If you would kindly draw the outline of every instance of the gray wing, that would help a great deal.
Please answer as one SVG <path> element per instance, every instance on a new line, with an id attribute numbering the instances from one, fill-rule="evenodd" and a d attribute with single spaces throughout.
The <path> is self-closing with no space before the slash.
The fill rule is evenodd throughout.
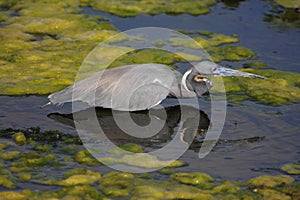
<path id="1" fill-rule="evenodd" d="M 158 104 L 169 95 L 170 92 L 174 85 L 178 85 L 175 75 L 171 69 L 165 65 L 149 63 L 151 64 L 128 65 L 101 71 L 85 79 L 75 83 L 75 84 L 61 91 L 48 96 L 49 100 L 54 104 L 60 104 L 65 102 L 80 101 L 88 103 L 91 106 L 100 106 L 106 108 L 111 108 L 117 110 L 131 111 L 148 109 Z"/>

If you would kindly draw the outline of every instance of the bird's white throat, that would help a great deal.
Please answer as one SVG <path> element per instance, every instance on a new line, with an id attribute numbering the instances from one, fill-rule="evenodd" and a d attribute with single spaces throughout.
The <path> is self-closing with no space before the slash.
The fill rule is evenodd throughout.
<path id="1" fill-rule="evenodd" d="M 186 71 L 183 76 L 181 81 L 181 85 L 183 86 L 185 90 L 192 92 L 192 91 L 187 88 L 186 81 L 187 77 L 191 72 L 193 70 L 189 69 L 191 70 Z"/>

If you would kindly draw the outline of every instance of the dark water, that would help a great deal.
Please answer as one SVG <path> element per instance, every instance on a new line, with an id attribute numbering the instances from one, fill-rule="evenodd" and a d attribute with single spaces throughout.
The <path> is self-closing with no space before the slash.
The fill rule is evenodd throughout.
<path id="1" fill-rule="evenodd" d="M 277 170 L 282 164 L 296 161 L 300 159 L 300 142 L 299 125 L 300 121 L 299 114 L 300 105 L 296 105 L 284 106 L 276 108 L 256 105 L 251 102 L 246 105 L 242 106 L 237 105 L 228 107 L 226 120 L 220 140 L 209 155 L 202 159 L 198 159 L 198 151 L 197 144 L 193 144 L 192 147 L 180 158 L 188 163 L 188 166 L 179 169 L 185 171 L 205 171 L 213 176 L 238 180 L 244 180 L 262 174 L 274 174 L 281 173 Z M 40 97 L 32 96 L 16 98 L 17 97 L 6 97 L 2 96 L 0 99 L 1 104 L 0 109 L 0 129 L 9 128 L 26 128 L 34 126 L 40 126 L 42 130 L 60 130 L 66 133 L 76 134 L 75 129 L 67 123 L 63 123 L 46 116 L 51 113 L 70 113 L 71 109 L 69 103 L 60 108 L 50 106 L 42 109 L 39 107 L 47 102 L 46 97 Z M 209 111 L 206 107 L 205 103 L 201 102 L 201 109 L 208 114 L 208 118 L 210 118 Z M 152 146 L 157 148 L 157 141 L 144 146 Z M 164 103 L 167 104 L 172 104 L 171 100 Z M 163 146 L 165 141 L 161 141 Z"/>
<path id="2" fill-rule="evenodd" d="M 277 169 L 283 164 L 300 160 L 300 138 L 299 129 L 300 119 L 299 115 L 300 105 L 292 105 L 277 107 L 262 106 L 251 102 L 246 102 L 245 105 L 229 105 L 225 125 L 220 140 L 209 155 L 202 159 L 198 158 L 196 143 L 180 158 L 188 163 L 188 166 L 181 168 L 182 171 L 205 171 L 213 176 L 237 180 L 243 180 L 263 174 L 273 174 L 282 173 Z M 143 15 L 130 18 L 122 18 L 96 11 L 89 8 L 83 8 L 84 12 L 93 15 L 100 15 L 106 17 L 118 30 L 122 31 L 138 27 L 153 26 L 189 31 L 206 30 L 218 33 L 229 34 L 238 34 L 240 41 L 239 45 L 245 46 L 255 51 L 258 56 L 258 60 L 264 62 L 278 70 L 300 72 L 300 62 L 299 55 L 300 45 L 299 29 L 288 26 L 281 26 L 264 21 L 265 13 L 269 13 L 273 8 L 267 2 L 255 0 L 241 1 L 238 7 L 233 9 L 225 8 L 222 2 L 213 7 L 210 14 L 202 16 L 192 16 L 188 15 L 170 16 L 163 14 L 155 16 Z M 38 126 L 43 130 L 60 130 L 67 133 L 77 134 L 75 129 L 70 125 L 46 116 L 52 113 L 71 113 L 71 104 L 66 104 L 61 107 L 48 106 L 42 109 L 39 107 L 47 102 L 47 98 L 34 96 L 14 97 L 0 96 L 0 129 L 11 128 L 20 129 Z M 200 106 L 210 119 L 208 104 L 201 101 Z M 172 101 L 166 101 L 165 104 L 172 104 Z"/>
<path id="3" fill-rule="evenodd" d="M 257 53 L 259 60 L 266 63 L 270 66 L 276 69 L 286 71 L 300 72 L 299 52 L 300 50 L 300 30 L 286 26 L 281 25 L 281 26 L 264 21 L 266 14 L 270 13 L 274 8 L 268 3 L 260 0 L 249 0 L 247 1 L 242 1 L 236 9 L 228 9 L 223 3 L 219 3 L 215 6 L 212 7 L 212 12 L 206 15 L 194 16 L 183 14 L 185 15 L 172 16 L 164 14 L 153 16 L 143 14 L 136 17 L 123 18 L 94 10 L 90 8 L 83 8 L 84 13 L 91 15 L 99 15 L 109 19 L 110 23 L 115 26 L 118 30 L 123 31 L 135 28 L 144 27 L 160 27 L 178 30 L 194 31 L 205 30 L 211 31 L 215 33 L 219 33 L 231 35 L 234 34 L 238 34 L 240 41 L 239 45 L 247 47 L 253 50 Z"/>

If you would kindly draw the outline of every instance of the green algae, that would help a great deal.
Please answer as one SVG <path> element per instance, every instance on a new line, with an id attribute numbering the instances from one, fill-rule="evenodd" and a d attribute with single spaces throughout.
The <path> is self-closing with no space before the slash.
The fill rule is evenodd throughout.
<path id="1" fill-rule="evenodd" d="M 21 153 L 22 152 L 16 151 L 1 151 L 0 154 L 0 158 L 4 160 L 13 160 L 19 157 Z"/>
<path id="2" fill-rule="evenodd" d="M 62 186 L 66 186 L 83 185 L 91 185 L 100 180 L 101 176 L 102 175 L 98 172 L 94 172 L 90 170 L 86 170 L 86 173 L 74 174 L 65 179 L 61 180 L 56 180 L 50 179 L 42 183 L 45 184 Z"/>
<path id="3" fill-rule="evenodd" d="M 153 15 L 164 13 L 169 14 L 176 15 L 184 13 L 194 15 L 207 14 L 210 10 L 208 7 L 215 4 L 215 0 L 195 1 L 197 0 L 187 1 L 188 2 L 177 0 L 172 1 L 154 0 L 128 1 L 126 2 L 120 0 L 112 1 L 105 0 L 103 1 L 92 0 L 90 1 L 85 1 L 84 4 L 85 6 L 88 5 L 92 6 L 94 9 L 109 13 L 123 17 L 130 17 L 138 15 L 142 13 Z"/>
<path id="4" fill-rule="evenodd" d="M 18 12 L 19 15 L 3 20 L 5 26 L 0 28 L 0 95 L 13 95 L 36 94 L 43 95 L 58 91 L 74 83 L 75 76 L 83 60 L 98 43 L 118 33 L 116 29 L 101 17 L 84 15 L 80 14 L 79 6 L 84 4 L 96 6 L 97 2 L 91 1 L 80 1 L 70 0 L 62 2 L 54 0 L 45 1 L 21 1 L 12 3 L 2 1 L 3 6 L 10 9 L 6 13 Z M 299 75 L 290 73 L 271 70 L 262 71 L 258 69 L 269 69 L 258 62 L 251 62 L 247 67 L 251 66 L 250 72 L 264 74 L 271 79 L 265 80 L 251 80 L 244 78 L 224 78 L 229 101 L 240 103 L 245 100 L 250 100 L 273 106 L 279 106 L 284 104 L 299 103 L 299 80 Z M 196 31 L 192 32 L 180 31 L 192 36 L 199 45 L 193 41 L 181 38 L 172 38 L 168 41 L 154 41 L 154 45 L 161 47 L 169 43 L 174 46 L 198 49 L 202 46 L 211 56 L 212 60 L 216 62 L 227 61 L 241 61 L 256 58 L 255 52 L 245 47 L 230 44 L 239 42 L 237 35 L 226 35 L 204 31 Z M 128 64 L 141 63 L 162 63 L 170 66 L 175 62 L 200 61 L 201 57 L 183 52 L 172 53 L 157 49 L 134 50 L 127 47 L 118 47 L 111 45 L 115 42 L 133 39 L 125 35 L 110 42 L 111 46 L 99 50 L 103 56 L 96 55 L 97 70 L 92 62 L 83 67 L 82 76 L 78 79 L 84 78 L 106 67 L 98 61 L 103 59 L 103 63 L 122 52 L 132 51 L 118 58 L 110 67 L 116 67 Z M 161 3 L 163 7 L 172 5 L 171 7 L 178 4 L 178 2 Z M 148 1 L 132 2 L 137 5 L 146 3 Z M 147 13 L 151 6 L 156 6 L 152 2 L 150 7 L 142 10 Z M 180 9 L 186 7 L 180 3 Z M 121 2 L 116 2 L 110 4 L 117 5 Z M 194 3 L 193 7 L 197 7 L 198 3 Z"/>
<path id="5" fill-rule="evenodd" d="M 291 176 L 283 175 L 271 176 L 265 175 L 263 175 L 252 179 L 248 181 L 248 184 L 253 187 L 265 187 L 270 188 L 283 185 L 290 184 L 294 182 L 294 180 Z"/>
<path id="6" fill-rule="evenodd" d="M 300 4 L 299 0 L 275 0 L 276 3 L 286 8 L 299 8 Z"/>
<path id="7" fill-rule="evenodd" d="M 290 174 L 300 174 L 300 163 L 289 163 L 284 165 L 281 167 L 281 171 L 282 170 L 287 173 Z"/>
<path id="8" fill-rule="evenodd" d="M 26 138 L 24 134 L 25 133 L 20 132 L 19 133 L 15 133 L 13 136 L 13 140 L 14 139 L 16 144 L 19 146 L 21 146 L 25 144 L 26 142 Z"/>
<path id="9" fill-rule="evenodd" d="M 23 200 L 25 196 L 24 195 L 19 193 L 20 192 L 8 191 L 0 191 L 0 195 L 2 199 L 3 200 Z"/>
<path id="10" fill-rule="evenodd" d="M 4 23 L 6 26 L 0 29 L 0 50 L 1 94 L 11 95 L 12 94 L 47 94 L 62 89 L 67 86 L 72 84 L 77 71 L 82 61 L 93 47 L 98 43 L 117 33 L 115 29 L 100 17 L 92 17 L 80 14 L 79 3 L 73 0 L 65 2 L 52 1 L 33 1 L 19 2 L 10 9 L 14 10 L 18 10 L 18 16 L 7 19 Z"/>
<path id="11" fill-rule="evenodd" d="M 256 57 L 255 53 L 251 50 L 245 47 L 239 46 L 233 46 L 227 45 L 229 46 L 224 46 L 212 47 L 208 48 L 207 51 L 211 56 L 212 60 L 215 62 L 219 62 L 224 60 L 229 61 L 240 61 L 249 59 L 254 58 Z"/>
<path id="12" fill-rule="evenodd" d="M 105 164 L 122 164 L 148 169 L 155 168 L 159 168 L 167 166 L 172 167 L 179 167 L 184 165 L 185 163 L 182 161 L 176 161 L 178 160 L 172 161 L 164 161 L 159 159 L 155 156 L 145 153 L 138 153 L 134 154 L 126 154 L 119 157 L 101 157 L 97 158 L 99 161 Z"/>
<path id="13" fill-rule="evenodd" d="M 79 165 L 77 160 L 71 160 L 69 164 L 64 163 L 64 158 L 75 156 L 79 153 L 82 160 L 85 157 L 90 158 L 91 155 L 85 150 L 79 150 L 79 145 L 76 140 L 68 140 L 72 137 L 56 131 L 46 131 L 47 135 L 36 128 L 28 130 L 11 130 L 1 131 L 1 136 L 13 141 L 12 135 L 17 132 L 21 132 L 25 135 L 27 139 L 34 138 L 37 142 L 16 147 L 21 151 L 18 155 L 11 160 L 9 159 L 2 163 L 0 173 L 1 199 L 119 199 L 210 199 L 224 199 L 228 200 L 243 199 L 251 200 L 262 199 L 297 199 L 299 196 L 299 183 L 293 183 L 293 178 L 285 175 L 271 176 L 262 176 L 249 180 L 248 184 L 217 179 L 213 178 L 207 174 L 200 172 L 177 172 L 172 168 L 169 167 L 162 169 L 157 173 L 136 174 L 124 172 L 111 172 L 101 173 L 97 171 L 99 167 L 91 169 L 91 166 L 84 162 Z M 36 186 L 43 185 L 47 187 L 52 186 L 50 190 L 27 189 L 32 183 Z M 129 150 L 133 150 L 137 148 L 140 152 L 140 147 L 133 144 L 123 145 Z M 64 152 L 63 149 L 69 144 L 71 148 L 76 146 L 75 152 Z M 52 137 L 55 143 L 44 144 L 44 142 Z M 8 147 L 1 150 L 4 153 L 14 151 L 7 151 Z M 174 164 L 176 166 L 185 162 L 179 161 Z M 41 141 L 36 139 L 41 137 Z"/>
<path id="14" fill-rule="evenodd" d="M 237 37 L 238 36 L 232 35 L 234 36 L 230 36 L 222 34 L 216 34 L 208 32 L 202 33 L 204 32 L 200 32 L 200 35 L 202 36 L 198 36 L 193 38 L 195 41 L 194 41 L 190 39 L 173 37 L 169 39 L 169 43 L 170 41 L 173 46 L 182 46 L 196 49 L 203 48 L 207 49 L 208 47 L 217 46 L 225 44 L 235 43 L 239 41 Z M 197 43 L 195 43 L 196 40 Z M 189 33 L 188 31 L 187 34 Z"/>
<path id="15" fill-rule="evenodd" d="M 261 75 L 266 77 L 269 79 L 254 79 L 239 77 L 224 77 L 223 80 L 227 94 L 227 98 L 231 101 L 238 103 L 240 103 L 245 100 L 250 100 L 254 101 L 259 102 L 266 105 L 277 106 L 293 103 L 300 103 L 300 90 L 299 86 L 300 74 L 296 73 L 286 72 L 268 69 L 264 70 L 247 68 L 242 70 L 243 71 Z M 211 89 L 214 91 L 220 91 L 217 85 Z"/>
<path id="16" fill-rule="evenodd" d="M 142 146 L 132 143 L 128 143 L 124 144 L 119 146 L 119 147 L 124 150 L 134 153 L 139 153 L 143 152 L 143 150 Z"/>
<path id="17" fill-rule="evenodd" d="M 213 178 L 207 174 L 200 172 L 194 172 L 186 173 L 182 172 L 178 172 L 171 175 L 171 178 L 181 183 L 195 185 L 204 186 L 208 186 L 206 185 L 210 184 L 208 183 L 213 181 Z"/>
<path id="18" fill-rule="evenodd" d="M 74 157 L 74 158 L 78 163 L 82 164 L 86 164 L 90 166 L 95 166 L 99 165 L 99 162 L 93 157 L 92 156 L 89 152 L 88 150 L 80 150 Z"/>
<path id="19" fill-rule="evenodd" d="M 29 173 L 19 173 L 18 176 L 21 181 L 29 181 L 31 178 L 31 174 Z"/>
<path id="20" fill-rule="evenodd" d="M 256 57 L 255 53 L 251 50 L 245 47 L 228 45 L 232 43 L 236 43 L 239 41 L 236 35 L 229 36 L 222 34 L 206 33 L 202 33 L 202 36 L 197 36 L 192 39 L 181 38 L 173 37 L 168 40 L 174 46 L 181 46 L 193 49 L 205 49 L 209 54 L 214 62 L 218 62 L 226 60 L 229 61 L 240 61 L 250 59 Z M 204 37 L 203 34 L 207 34 Z"/>
<path id="21" fill-rule="evenodd" d="M 258 190 L 258 194 L 259 192 L 263 197 L 264 200 L 291 200 L 291 197 L 283 193 L 279 192 L 275 190 L 269 189 L 260 189 L 262 190 Z"/>

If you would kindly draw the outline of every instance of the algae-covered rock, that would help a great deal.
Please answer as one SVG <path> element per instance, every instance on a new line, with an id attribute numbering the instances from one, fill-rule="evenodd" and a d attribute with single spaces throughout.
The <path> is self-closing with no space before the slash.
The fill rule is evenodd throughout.
<path id="1" fill-rule="evenodd" d="M 29 173 L 19 173 L 18 176 L 20 180 L 25 181 L 29 181 L 31 178 L 31 174 Z"/>
<path id="2" fill-rule="evenodd" d="M 119 197 L 128 196 L 130 191 L 129 190 L 128 188 L 136 184 L 137 184 L 136 180 L 133 174 L 124 172 L 111 172 L 106 174 L 105 174 L 100 181 L 100 188 L 103 192 L 106 195 L 110 196 Z"/>
<path id="3" fill-rule="evenodd" d="M 57 199 L 80 199 L 105 199 L 102 193 L 94 187 L 90 185 L 74 185 L 76 186 L 64 187 L 60 190 L 50 196 L 50 197 L 52 196 L 57 197 Z"/>
<path id="4" fill-rule="evenodd" d="M 80 185 L 89 185 L 93 184 L 101 178 L 101 177 L 100 173 L 94 173 L 93 175 L 91 174 L 79 174 L 73 175 L 63 180 L 59 181 L 55 180 L 51 181 L 49 181 L 53 184 L 61 186 L 65 186 Z M 47 181 L 46 183 L 48 183 Z"/>
<path id="5" fill-rule="evenodd" d="M 93 8 L 102 11 L 114 14 L 123 17 L 129 17 L 138 15 L 142 13 L 151 14 L 149 15 L 154 15 L 162 13 L 173 14 L 180 14 L 184 13 L 194 15 L 207 14 L 210 10 L 208 7 L 216 3 L 215 0 L 195 1 L 197 0 L 187 1 L 182 1 L 178 0 L 170 1 L 157 0 L 149 1 L 145 0 L 137 1 L 130 1 L 127 3 L 123 3 L 125 2 L 120 0 L 112 1 L 107 0 L 101 1 L 93 0 L 88 3 L 93 7 Z M 87 2 L 84 4 L 87 5 Z"/>
<path id="6" fill-rule="evenodd" d="M 225 193 L 229 194 L 231 193 L 235 193 L 240 190 L 240 187 L 235 184 L 232 182 L 228 181 L 224 181 L 222 184 L 217 186 L 213 188 L 213 192 L 218 193 Z"/>
<path id="7" fill-rule="evenodd" d="M 298 163 L 292 163 L 286 164 L 281 167 L 281 171 L 282 170 L 288 173 L 289 174 L 300 174 L 300 163 L 296 162 Z"/>
<path id="8" fill-rule="evenodd" d="M 0 195 L 2 200 L 22 200 L 26 197 L 25 196 L 18 192 L 10 191 L 0 191 Z"/>
<path id="9" fill-rule="evenodd" d="M 156 168 L 167 167 L 165 166 L 174 167 L 179 167 L 185 164 L 181 161 L 176 162 L 176 161 L 169 160 L 171 161 L 164 161 L 159 159 L 155 156 L 145 153 L 137 153 L 135 154 L 125 154 L 119 157 L 101 157 L 97 158 L 99 161 L 105 164 L 118 164 L 116 163 L 123 164 L 138 167 L 147 169 Z"/>
<path id="10" fill-rule="evenodd" d="M 300 4 L 299 0 L 275 0 L 275 2 L 284 7 L 289 8 L 299 8 Z"/>
<path id="11" fill-rule="evenodd" d="M 18 151 L 0 151 L 0 158 L 4 160 L 12 160 L 18 157 L 20 157 L 18 156 L 22 153 Z"/>
<path id="12" fill-rule="evenodd" d="M 2 176 L 0 176 L 0 186 L 11 189 L 16 188 L 16 186 L 12 180 L 6 177 Z"/>
<path id="13" fill-rule="evenodd" d="M 249 180 L 248 183 L 250 186 L 255 187 L 265 187 L 270 188 L 283 185 L 289 184 L 293 182 L 295 180 L 291 177 L 286 175 L 268 176 L 270 175 L 263 175 Z"/>
<path id="14" fill-rule="evenodd" d="M 142 146 L 132 143 L 129 143 L 121 145 L 119 147 L 124 150 L 135 153 L 139 153 L 143 152 L 143 150 Z"/>
<path id="15" fill-rule="evenodd" d="M 24 134 L 25 133 L 20 132 L 19 133 L 15 133 L 13 136 L 13 140 L 14 139 L 16 144 L 20 146 L 24 145 L 26 142 L 26 138 Z"/>
<path id="16" fill-rule="evenodd" d="M 174 184 L 167 182 L 155 182 L 153 183 L 148 185 L 144 185 L 138 186 L 134 188 L 134 194 L 132 199 L 185 199 L 195 199 L 212 200 L 213 196 L 207 192 L 198 188 L 185 185 L 178 184 Z"/>
<path id="17" fill-rule="evenodd" d="M 200 172 L 178 172 L 171 175 L 171 178 L 175 180 L 185 184 L 198 185 L 205 185 L 205 184 L 210 182 L 213 181 L 213 178 L 207 174 Z"/>
<path id="18" fill-rule="evenodd" d="M 275 190 L 269 189 L 261 189 L 257 191 L 259 192 L 257 193 L 260 193 L 263 197 L 264 200 L 290 200 L 293 199 L 289 196 L 283 193 L 279 192 Z"/>
<path id="19" fill-rule="evenodd" d="M 99 162 L 93 157 L 92 156 L 89 152 L 88 150 L 80 150 L 74 157 L 74 158 L 77 162 L 82 164 L 86 164 L 90 166 L 95 166 L 99 165 Z"/>

